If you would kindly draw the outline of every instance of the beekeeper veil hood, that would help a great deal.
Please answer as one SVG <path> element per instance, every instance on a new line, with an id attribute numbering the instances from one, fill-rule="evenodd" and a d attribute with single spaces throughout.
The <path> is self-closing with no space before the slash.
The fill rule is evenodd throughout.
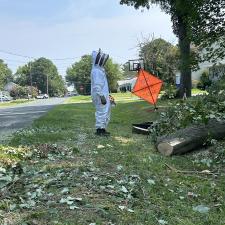
<path id="1" fill-rule="evenodd" d="M 97 65 L 101 67 L 105 67 L 104 66 L 106 63 L 109 57 L 109 55 L 104 53 L 100 50 L 99 49 L 98 53 L 94 51 L 93 50 L 92 56 L 94 63 L 93 61 L 93 65 L 97 66 L 95 65 Z"/>

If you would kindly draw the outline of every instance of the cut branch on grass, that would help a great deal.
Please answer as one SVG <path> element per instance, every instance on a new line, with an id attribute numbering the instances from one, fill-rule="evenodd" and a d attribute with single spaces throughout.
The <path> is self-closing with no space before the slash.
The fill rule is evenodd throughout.
<path id="1" fill-rule="evenodd" d="M 171 170 L 172 171 L 178 173 L 186 174 L 190 174 L 205 175 L 211 175 L 215 176 L 219 175 L 219 173 L 208 171 L 210 170 L 196 171 L 191 171 L 179 170 L 172 166 L 165 163 L 165 166 Z"/>
<path id="2" fill-rule="evenodd" d="M 6 186 L 5 186 L 3 191 L 0 192 L 0 199 L 4 198 L 2 199 L 4 199 L 6 195 L 8 195 L 10 191 L 18 182 L 22 181 L 23 180 L 21 179 L 25 177 L 21 177 L 13 181 Z"/>

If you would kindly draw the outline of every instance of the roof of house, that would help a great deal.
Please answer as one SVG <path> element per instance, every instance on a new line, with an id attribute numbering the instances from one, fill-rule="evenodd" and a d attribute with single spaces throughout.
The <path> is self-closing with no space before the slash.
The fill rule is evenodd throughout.
<path id="1" fill-rule="evenodd" d="M 5 92 L 6 91 L 11 91 L 16 85 L 17 87 L 17 84 L 13 82 L 8 82 L 4 87 Z"/>
<path id="2" fill-rule="evenodd" d="M 136 83 L 137 77 L 133 77 L 135 78 L 130 78 L 123 80 L 116 81 L 118 82 L 116 83 L 120 86 L 133 85 L 134 85 L 135 81 Z"/>

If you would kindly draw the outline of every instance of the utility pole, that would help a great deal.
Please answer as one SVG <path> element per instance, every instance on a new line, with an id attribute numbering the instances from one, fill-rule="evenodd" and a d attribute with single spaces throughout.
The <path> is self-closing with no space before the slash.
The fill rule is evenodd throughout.
<path id="1" fill-rule="evenodd" d="M 48 87 L 48 82 L 49 84 L 48 79 L 48 73 L 47 75 L 47 79 L 46 86 L 47 84 L 46 90 L 46 94 L 49 95 L 48 92 L 49 92 Z"/>
<path id="2" fill-rule="evenodd" d="M 29 63 L 30 75 L 30 82 L 31 88 L 33 86 L 32 81 L 31 66 L 31 62 Z"/>
<path id="3" fill-rule="evenodd" d="M 0 95 L 1 102 L 3 102 L 3 92 L 1 90 Z"/>
<path id="4" fill-rule="evenodd" d="M 33 98 L 33 87 L 32 80 L 31 67 L 31 62 L 29 63 L 30 75 L 29 73 L 30 77 L 30 81 L 31 89 L 31 94 Z"/>

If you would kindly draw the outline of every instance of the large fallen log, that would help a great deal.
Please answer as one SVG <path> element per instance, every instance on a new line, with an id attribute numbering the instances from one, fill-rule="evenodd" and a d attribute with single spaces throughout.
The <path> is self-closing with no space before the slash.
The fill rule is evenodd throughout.
<path id="1" fill-rule="evenodd" d="M 215 120 L 211 120 L 208 124 L 204 125 L 197 125 L 185 128 L 185 129 L 178 130 L 178 131 L 168 136 L 163 136 L 158 138 L 156 145 L 157 148 L 159 152 L 166 156 L 169 156 L 177 154 L 183 154 L 190 151 L 195 150 L 202 146 L 209 138 L 215 139 L 217 140 L 225 138 L 225 121 L 219 122 Z"/>

